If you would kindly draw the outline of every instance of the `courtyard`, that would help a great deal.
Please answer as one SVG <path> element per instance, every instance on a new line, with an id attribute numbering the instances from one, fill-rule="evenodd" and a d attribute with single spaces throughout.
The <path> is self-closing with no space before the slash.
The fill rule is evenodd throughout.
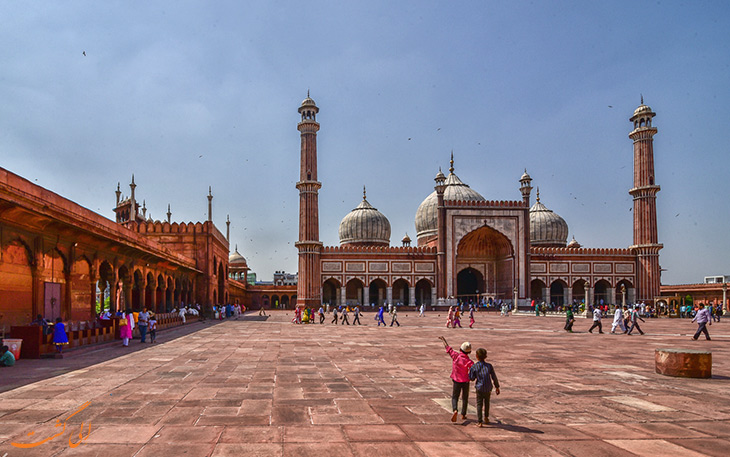
<path id="1" fill-rule="evenodd" d="M 149 456 L 154 455 L 235 456 L 426 456 L 507 455 L 560 456 L 698 455 L 725 456 L 730 454 L 730 364 L 728 360 L 730 330 L 726 321 L 709 327 L 713 340 L 689 341 L 697 326 L 687 320 L 649 319 L 642 327 L 647 335 L 589 334 L 590 319 L 578 319 L 574 334 L 565 334 L 561 317 L 503 316 L 478 312 L 474 328 L 445 329 L 445 313 L 431 312 L 419 319 L 414 312 L 399 312 L 400 328 L 377 328 L 371 311 L 362 315 L 363 326 L 331 325 L 331 314 L 324 325 L 291 325 L 292 312 L 276 311 L 266 318 L 250 313 L 238 320 L 197 322 L 159 333 L 155 346 L 133 341 L 128 349 L 116 343 L 84 351 L 69 352 L 64 359 L 21 360 L 12 368 L 4 369 L 0 381 L 0 456 Z M 467 339 L 474 348 L 485 347 L 501 383 L 501 396 L 492 395 L 491 424 L 478 429 L 473 406 L 467 420 L 450 423 L 451 361 L 437 337 L 442 335 L 456 348 Z M 654 349 L 663 347 L 705 349 L 713 351 L 713 379 L 668 378 L 654 372 Z"/>

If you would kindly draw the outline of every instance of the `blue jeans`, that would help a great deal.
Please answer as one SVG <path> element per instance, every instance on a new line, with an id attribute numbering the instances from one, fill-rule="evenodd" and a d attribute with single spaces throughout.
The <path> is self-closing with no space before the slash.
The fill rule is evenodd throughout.
<path id="1" fill-rule="evenodd" d="M 146 342 L 146 337 L 148 326 L 146 325 L 138 325 L 140 334 L 141 340 L 142 343 Z"/>

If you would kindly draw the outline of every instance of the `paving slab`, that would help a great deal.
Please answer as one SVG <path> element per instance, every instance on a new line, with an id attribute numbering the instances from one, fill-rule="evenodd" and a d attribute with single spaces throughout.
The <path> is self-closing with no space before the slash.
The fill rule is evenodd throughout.
<path id="1" fill-rule="evenodd" d="M 267 320 L 211 321 L 164 332 L 159 344 L 152 346 L 133 341 L 128 349 L 114 343 L 75 353 L 71 350 L 64 359 L 20 360 L 0 378 L 0 456 L 131 456 L 164 455 L 218 456 L 248 455 L 277 456 L 335 456 L 564 455 L 620 456 L 629 455 L 730 455 L 730 335 L 730 323 L 713 325 L 713 341 L 688 341 L 695 328 L 686 320 L 647 319 L 645 336 L 586 334 L 590 321 L 577 321 L 574 335 L 562 331 L 562 319 L 518 315 L 507 318 L 479 312 L 475 329 L 445 329 L 439 313 L 401 315 L 401 328 L 376 328 L 365 313 L 363 326 L 292 325 L 292 312 L 274 311 Z M 451 361 L 437 337 L 443 335 L 454 348 L 467 339 L 474 348 L 487 347 L 501 384 L 501 395 L 492 394 L 489 425 L 477 428 L 472 390 L 467 419 L 450 423 Z M 654 372 L 654 349 L 665 347 L 708 349 L 713 352 L 713 379 L 667 378 Z M 32 448 L 17 448 L 10 443 L 32 443 L 45 437 L 53 438 Z M 75 447 L 82 426 L 91 433 Z"/>

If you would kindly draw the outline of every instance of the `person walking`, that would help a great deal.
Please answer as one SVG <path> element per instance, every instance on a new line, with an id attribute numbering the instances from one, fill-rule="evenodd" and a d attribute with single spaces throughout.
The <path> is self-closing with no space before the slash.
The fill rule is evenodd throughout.
<path id="1" fill-rule="evenodd" d="M 705 334 L 706 340 L 711 340 L 707 327 L 708 325 L 712 325 L 712 323 L 710 315 L 704 304 L 700 302 L 699 309 L 695 316 L 691 322 L 695 322 L 698 324 L 698 328 L 692 339 L 697 340 L 702 332 Z"/>
<path id="2" fill-rule="evenodd" d="M 386 324 L 384 320 L 384 310 L 383 306 L 380 306 L 375 318 L 378 323 L 378 328 L 379 326 L 380 328 L 381 322 L 385 328 Z"/>
<path id="3" fill-rule="evenodd" d="M 397 307 L 395 306 L 393 306 L 390 313 L 391 315 L 391 321 L 390 326 L 392 327 L 394 323 L 397 324 L 398 327 L 400 327 L 400 325 L 397 318 Z"/>
<path id="4" fill-rule="evenodd" d="M 319 317 L 319 323 L 324 325 L 325 317 L 324 309 L 321 305 L 318 311 Z"/>
<path id="5" fill-rule="evenodd" d="M 617 327 L 620 327 L 623 333 L 626 333 L 627 330 L 624 325 L 623 320 L 623 314 L 622 310 L 620 306 L 616 306 L 614 314 L 614 319 L 612 323 L 611 331 L 610 333 L 614 334 Z"/>
<path id="6" fill-rule="evenodd" d="M 335 307 L 333 309 L 333 319 L 331 323 L 335 324 L 336 326 L 338 323 L 338 309 L 339 308 Z"/>
<path id="7" fill-rule="evenodd" d="M 589 333 L 592 333 L 593 329 L 597 327 L 599 331 L 599 334 L 603 334 L 601 321 L 602 315 L 601 310 L 597 307 L 596 306 L 593 310 L 593 325 L 589 328 Z"/>
<path id="8" fill-rule="evenodd" d="M 635 329 L 637 329 L 642 336 L 644 333 L 641 329 L 638 324 L 638 319 L 645 323 L 645 320 L 639 316 L 638 310 L 635 307 L 632 312 L 630 317 L 631 321 L 631 326 L 628 330 L 626 334 L 631 335 L 631 332 Z"/>
<path id="9" fill-rule="evenodd" d="M 457 308 L 454 313 L 453 321 L 452 326 L 454 329 L 458 325 L 459 328 L 463 328 L 462 327 L 460 324 L 460 310 Z"/>
<path id="10" fill-rule="evenodd" d="M 469 319 L 470 321 L 469 328 L 473 328 L 473 324 L 475 323 L 474 314 L 474 308 L 472 307 L 469 312 Z"/>
<path id="11" fill-rule="evenodd" d="M 453 322 L 454 311 L 453 306 L 450 306 L 449 309 L 446 323 L 446 327 L 449 328 L 450 328 Z"/>
<path id="12" fill-rule="evenodd" d="M 419 317 L 424 317 L 425 308 L 425 304 L 422 303 L 419 309 Z"/>
<path id="13" fill-rule="evenodd" d="M 358 324 L 356 325 L 361 325 L 360 318 L 360 310 L 358 305 L 357 304 L 354 308 L 353 313 L 354 314 L 353 323 L 351 324 L 355 325 L 356 322 Z"/>
<path id="14" fill-rule="evenodd" d="M 489 424 L 490 397 L 493 386 L 496 388 L 496 394 L 499 395 L 500 391 L 499 383 L 493 367 L 490 363 L 485 362 L 487 355 L 487 351 L 483 347 L 476 350 L 476 357 L 478 361 L 469 369 L 469 379 L 476 382 L 475 386 L 477 401 L 477 413 L 478 427 L 482 427 L 484 423 Z M 484 417 L 482 414 L 484 409 Z"/>
<path id="15" fill-rule="evenodd" d="M 570 306 L 566 308 L 566 322 L 564 328 L 565 332 L 573 333 L 572 327 L 575 321 L 574 315 L 572 309 Z"/>
<path id="16" fill-rule="evenodd" d="M 123 342 L 123 346 L 126 347 L 129 345 L 129 341 L 132 337 L 132 333 L 134 326 L 134 319 L 130 309 L 127 309 L 121 316 L 119 323 L 120 333 L 120 337 Z"/>
<path id="17" fill-rule="evenodd" d="M 347 324 L 349 326 L 348 314 L 348 310 L 349 306 L 345 306 L 342 310 L 341 323 L 341 325 Z"/>
<path id="18" fill-rule="evenodd" d="M 149 317 L 149 313 L 146 307 L 144 307 L 142 312 L 138 313 L 138 320 L 137 325 L 139 329 L 140 335 L 140 343 L 146 343 L 146 337 L 148 329 Z"/>
<path id="19" fill-rule="evenodd" d="M 451 378 L 453 383 L 452 394 L 452 407 L 453 413 L 451 418 L 451 422 L 456 422 L 458 414 L 458 400 L 461 395 L 462 401 L 462 419 L 467 420 L 468 397 L 470 380 L 469 375 L 469 370 L 474 363 L 469 357 L 471 350 L 471 346 L 469 342 L 462 343 L 459 352 L 454 351 L 448 344 L 444 337 L 442 336 L 438 338 L 443 342 L 446 351 L 452 359 L 452 369 Z"/>
<path id="20" fill-rule="evenodd" d="M 151 312 L 150 312 L 148 329 L 150 337 L 150 343 L 155 343 L 156 341 L 157 321 L 155 313 Z"/>

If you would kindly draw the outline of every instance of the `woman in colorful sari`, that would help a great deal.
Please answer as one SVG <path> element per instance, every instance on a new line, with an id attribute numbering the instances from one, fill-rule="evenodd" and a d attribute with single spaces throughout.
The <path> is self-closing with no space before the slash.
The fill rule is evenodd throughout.
<path id="1" fill-rule="evenodd" d="M 131 310 L 127 309 L 122 315 L 119 322 L 120 326 L 120 336 L 123 342 L 123 346 L 126 347 L 129 345 L 129 341 L 132 337 L 132 333 L 134 326 L 134 318 Z"/>

